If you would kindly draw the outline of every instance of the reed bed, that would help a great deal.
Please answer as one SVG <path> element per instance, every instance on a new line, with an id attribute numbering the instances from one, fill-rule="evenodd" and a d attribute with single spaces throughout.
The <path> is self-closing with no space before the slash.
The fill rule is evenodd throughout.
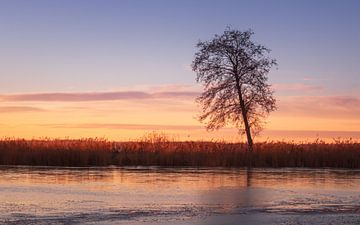
<path id="1" fill-rule="evenodd" d="M 79 139 L 75 140 L 67 139 L 48 139 L 32 140 L 5 138 L 0 140 L 0 165 L 60 166 L 76 167 L 97 166 L 164 166 L 169 167 L 178 166 L 201 167 L 243 167 L 247 166 L 260 167 L 303 167 L 320 168 L 324 167 L 343 168 L 360 168 L 360 143 L 352 140 L 336 141 L 332 143 L 327 143 L 318 140 L 312 143 L 272 142 L 255 143 L 253 153 L 246 152 L 246 144 L 242 143 L 211 142 L 197 141 L 172 141 L 159 135 L 136 141 L 126 142 L 112 142 L 105 139 Z"/>

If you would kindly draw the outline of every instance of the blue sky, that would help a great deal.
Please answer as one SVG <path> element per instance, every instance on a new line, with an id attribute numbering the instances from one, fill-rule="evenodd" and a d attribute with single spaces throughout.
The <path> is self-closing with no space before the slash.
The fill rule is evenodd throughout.
<path id="1" fill-rule="evenodd" d="M 274 87 L 279 109 L 271 114 L 267 121 L 267 130 L 296 131 L 290 138 L 297 137 L 299 131 L 308 131 L 309 136 L 316 139 L 319 131 L 327 131 L 330 136 L 349 136 L 360 138 L 360 1 L 303 0 L 299 1 L 255 0 L 250 1 L 212 0 L 133 0 L 125 1 L 63 0 L 59 1 L 45 0 L 0 0 L 0 136 L 27 137 L 105 137 L 117 140 L 139 137 L 146 131 L 160 129 L 183 138 L 197 139 L 228 138 L 230 133 L 207 133 L 195 117 L 200 112 L 193 100 L 201 91 L 195 82 L 195 75 L 190 69 L 198 41 L 211 39 L 215 34 L 221 34 L 227 26 L 242 30 L 251 29 L 255 32 L 254 40 L 272 49 L 271 56 L 277 59 L 279 66 L 270 72 L 269 81 Z M 236 132 L 231 131 L 233 140 L 240 138 Z"/>
<path id="2" fill-rule="evenodd" d="M 271 55 L 279 61 L 279 68 L 270 74 L 271 81 L 275 83 L 305 83 L 311 80 L 311 84 L 324 86 L 323 92 L 329 93 L 358 94 L 356 90 L 359 86 L 360 66 L 358 62 L 360 58 L 360 25 L 360 1 L 174 1 L 22 1 L 0 1 L 0 66 L 0 93 L 21 92 L 78 91 L 112 90 L 125 86 L 144 84 L 193 84 L 195 75 L 188 69 L 194 54 L 196 41 L 209 39 L 216 33 L 221 33 L 227 25 L 240 29 L 254 29 L 255 39 L 273 50 Z"/>

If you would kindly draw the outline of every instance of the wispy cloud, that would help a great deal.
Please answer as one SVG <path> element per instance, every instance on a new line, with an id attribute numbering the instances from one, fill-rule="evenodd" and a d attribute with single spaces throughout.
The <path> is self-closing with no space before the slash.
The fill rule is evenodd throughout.
<path id="1" fill-rule="evenodd" d="M 4 107 L 0 107 L 0 113 L 6 113 L 23 112 L 38 112 L 45 111 L 44 109 L 35 107 L 21 106 L 8 106 Z"/>
<path id="2" fill-rule="evenodd" d="M 323 90 L 324 89 L 322 86 L 309 84 L 299 83 L 279 83 L 273 85 L 273 88 L 278 91 L 299 91 L 306 92 Z"/>
<path id="3" fill-rule="evenodd" d="M 137 130 L 200 130 L 198 129 L 205 130 L 204 126 L 188 125 L 172 125 L 150 124 L 133 124 L 111 123 L 82 123 L 80 124 L 42 124 L 42 126 L 45 126 L 53 128 L 66 128 L 66 129 L 70 128 L 91 129 L 96 129 L 100 128 L 109 129 L 116 129 Z"/>
<path id="4" fill-rule="evenodd" d="M 315 78 L 308 76 L 306 76 L 301 79 L 304 81 L 313 81 L 314 79 Z"/>
<path id="5" fill-rule="evenodd" d="M 71 93 L 28 93 L 20 94 L 0 95 L 0 100 L 3 101 L 41 101 L 64 102 L 71 102 L 94 101 L 102 101 L 125 100 L 133 100 L 150 99 L 173 98 L 195 98 L 199 93 L 195 91 L 177 91 L 157 92 L 149 93 L 151 92 L 133 91 L 115 91 L 113 92 L 99 92 Z"/>
<path id="6" fill-rule="evenodd" d="M 154 98 L 193 98 L 197 97 L 200 93 L 199 92 L 189 91 L 183 91 L 179 92 L 161 92 L 153 93 L 151 96 Z"/>
<path id="7" fill-rule="evenodd" d="M 284 115 L 298 115 L 310 117 L 329 118 L 338 118 L 347 119 L 351 118 L 356 119 L 360 119 L 360 99 L 356 97 L 348 96 L 288 96 L 286 97 L 281 97 L 279 100 L 279 109 L 278 113 Z"/>
<path id="8" fill-rule="evenodd" d="M 347 109 L 360 109 L 360 99 L 355 97 L 343 96 L 332 96 L 328 97 L 323 97 L 324 100 L 335 107 L 341 107 Z"/>

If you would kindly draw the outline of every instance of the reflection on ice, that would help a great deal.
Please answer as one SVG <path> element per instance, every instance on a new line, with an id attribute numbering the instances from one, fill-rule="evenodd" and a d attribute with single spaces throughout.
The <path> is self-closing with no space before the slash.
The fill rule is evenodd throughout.
<path id="1" fill-rule="evenodd" d="M 222 224 L 237 224 L 231 221 L 243 220 L 243 224 L 260 224 L 262 219 L 268 224 L 317 224 L 333 222 L 354 224 L 360 217 L 360 170 L 300 169 L 236 169 L 208 168 L 204 169 L 188 168 L 158 168 L 154 167 L 138 168 L 118 168 L 114 167 L 98 168 L 61 168 L 39 167 L 0 167 L 0 223 L 25 224 L 30 221 L 42 224 L 55 223 L 90 223 L 117 224 L 121 223 L 148 224 L 167 224 L 171 221 L 176 221 L 176 224 L 217 224 L 218 219 L 224 220 Z M 317 219 L 318 223 L 309 223 L 311 216 L 321 215 L 322 220 Z"/>

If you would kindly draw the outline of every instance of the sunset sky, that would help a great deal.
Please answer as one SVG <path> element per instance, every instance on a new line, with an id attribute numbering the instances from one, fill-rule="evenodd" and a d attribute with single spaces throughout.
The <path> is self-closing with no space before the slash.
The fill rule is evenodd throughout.
<path id="1" fill-rule="evenodd" d="M 200 40 L 208 40 L 215 34 L 221 34 L 227 25 L 240 30 L 252 29 L 255 33 L 254 40 L 272 49 L 271 56 L 277 59 L 279 65 L 270 72 L 269 81 L 274 87 L 279 109 L 268 117 L 266 127 L 259 139 L 305 139 L 347 137 L 360 138 L 360 1 L 264 1 L 207 1 L 180 0 L 148 1 L 144 0 L 114 1 L 29 1 L 5 0 L 0 2 L 0 136 L 28 138 L 36 137 L 103 137 L 113 140 L 132 140 L 152 131 L 164 132 L 179 140 L 198 140 L 223 139 L 231 141 L 242 140 L 233 129 L 229 128 L 210 133 L 196 119 L 199 109 L 194 100 L 203 89 L 195 81 L 195 73 L 191 71 L 190 65 L 196 51 L 195 44 Z"/>

